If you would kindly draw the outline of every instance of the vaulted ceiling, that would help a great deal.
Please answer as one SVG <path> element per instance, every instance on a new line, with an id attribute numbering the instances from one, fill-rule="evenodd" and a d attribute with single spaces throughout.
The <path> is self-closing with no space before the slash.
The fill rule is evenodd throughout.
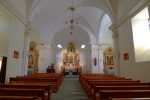
<path id="1" fill-rule="evenodd" d="M 126 13 L 131 10 L 133 6 L 137 5 L 138 3 L 142 1 L 143 0 L 4 0 L 6 1 L 0 0 L 2 2 L 5 4 L 9 4 L 9 7 L 14 9 L 14 12 L 18 13 L 16 14 L 20 16 L 21 16 L 21 20 L 26 23 L 29 21 L 31 22 L 31 27 L 34 34 L 33 36 L 37 35 L 36 36 L 37 41 L 43 42 L 48 41 L 46 42 L 51 42 L 53 41 L 56 34 L 61 34 L 62 32 L 70 34 L 69 33 L 69 31 L 70 25 L 65 23 L 71 18 L 73 12 L 73 16 L 74 20 L 78 22 L 78 24 L 75 24 L 74 27 L 77 31 L 79 33 L 81 32 L 89 37 L 90 41 L 88 42 L 95 42 L 99 41 L 100 37 L 100 33 L 104 33 L 107 27 L 107 29 L 113 22 L 117 23 L 117 20 L 122 18 L 121 17 Z M 68 8 L 73 4 L 75 8 L 75 11 L 71 12 Z M 110 21 L 106 22 L 106 16 L 106 15 L 108 15 Z M 128 4 L 129 8 L 124 9 L 125 5 L 123 4 Z M 123 12 L 120 11 L 121 8 Z M 83 36 L 81 39 L 84 38 Z"/>
<path id="2" fill-rule="evenodd" d="M 107 7 L 104 1 L 99 0 L 95 1 L 87 0 L 44 0 L 36 1 L 38 0 L 34 1 L 28 16 L 29 20 L 32 22 L 33 30 L 34 30 L 40 34 L 40 39 L 53 40 L 50 38 L 53 38 L 56 33 L 61 32 L 63 31 L 61 30 L 66 30 L 66 32 L 70 30 L 68 30 L 70 26 L 71 25 L 66 24 L 66 20 L 67 21 L 71 19 L 70 17 L 72 16 L 71 13 L 73 13 L 74 20 L 78 22 L 79 23 L 73 26 L 80 32 L 79 30 L 81 30 L 81 32 L 83 32 L 82 30 L 86 30 L 84 32 L 89 36 L 91 40 L 98 40 L 99 34 L 100 25 L 103 17 L 106 13 L 107 11 L 111 16 L 111 13 Z M 76 10 L 72 12 L 67 9 L 73 4 Z M 79 27 L 76 27 L 77 26 Z"/>

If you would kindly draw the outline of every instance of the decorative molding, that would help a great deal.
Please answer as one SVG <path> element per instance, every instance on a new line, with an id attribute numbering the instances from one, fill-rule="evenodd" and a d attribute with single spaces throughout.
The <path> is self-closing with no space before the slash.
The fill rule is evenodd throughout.
<path id="1" fill-rule="evenodd" d="M 14 17 L 18 19 L 22 24 L 26 25 L 27 23 L 26 19 L 23 18 L 23 16 L 20 16 L 22 15 L 18 12 L 20 11 L 16 11 L 18 10 L 11 4 L 12 3 L 7 0 L 0 0 L 0 2 L 13 16 L 14 14 Z"/>
<path id="2" fill-rule="evenodd" d="M 145 6 L 150 2 L 150 0 L 141 0 L 135 7 L 128 12 L 129 13 L 125 15 L 120 18 L 118 22 L 117 27 L 118 28 L 130 18 L 138 11 Z"/>

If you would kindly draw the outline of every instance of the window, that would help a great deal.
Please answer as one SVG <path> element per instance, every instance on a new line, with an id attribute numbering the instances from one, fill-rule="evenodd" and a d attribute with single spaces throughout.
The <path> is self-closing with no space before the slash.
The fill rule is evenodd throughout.
<path id="1" fill-rule="evenodd" d="M 85 45 L 83 43 L 81 46 L 81 49 L 85 48 Z"/>
<path id="2" fill-rule="evenodd" d="M 133 17 L 131 21 L 132 23 L 133 38 L 134 44 L 135 58 L 136 62 L 150 61 L 150 43 L 149 45 L 150 41 L 150 35 L 149 22 L 149 18 L 148 7 L 145 8 L 135 16 Z"/>
<path id="3" fill-rule="evenodd" d="M 3 59 L 0 55 L 0 70 L 1 72 L 2 63 L 2 59 Z"/>
<path id="4" fill-rule="evenodd" d="M 62 45 L 60 44 L 57 45 L 58 48 L 62 48 Z"/>

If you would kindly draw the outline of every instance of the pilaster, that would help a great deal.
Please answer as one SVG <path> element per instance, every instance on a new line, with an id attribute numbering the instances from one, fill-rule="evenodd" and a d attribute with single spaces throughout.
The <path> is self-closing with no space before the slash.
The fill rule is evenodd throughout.
<path id="1" fill-rule="evenodd" d="M 102 58 L 104 58 L 100 56 L 103 56 L 103 53 L 100 49 L 100 45 L 96 44 L 91 44 L 91 73 L 103 73 L 103 65 L 102 62 L 103 64 Z"/>
<path id="2" fill-rule="evenodd" d="M 112 34 L 113 41 L 115 52 L 115 65 L 117 68 L 117 75 L 120 76 L 120 58 L 119 45 L 119 36 L 118 29 L 114 26 L 116 25 L 112 26 L 111 31 L 112 29 L 113 35 Z"/>
<path id="3" fill-rule="evenodd" d="M 27 26 L 26 24 L 24 35 L 24 40 L 23 53 L 22 66 L 23 67 L 22 70 L 22 75 L 27 75 L 28 69 L 28 65 L 29 51 L 29 36 L 31 28 L 30 27 L 30 22 Z"/>

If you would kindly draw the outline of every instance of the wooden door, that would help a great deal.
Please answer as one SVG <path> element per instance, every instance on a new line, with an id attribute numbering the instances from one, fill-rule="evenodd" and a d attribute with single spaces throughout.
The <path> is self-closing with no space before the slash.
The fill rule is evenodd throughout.
<path id="1" fill-rule="evenodd" d="M 3 57 L 2 62 L 0 73 L 0 83 L 5 83 L 6 70 L 7 62 L 7 57 Z"/>

